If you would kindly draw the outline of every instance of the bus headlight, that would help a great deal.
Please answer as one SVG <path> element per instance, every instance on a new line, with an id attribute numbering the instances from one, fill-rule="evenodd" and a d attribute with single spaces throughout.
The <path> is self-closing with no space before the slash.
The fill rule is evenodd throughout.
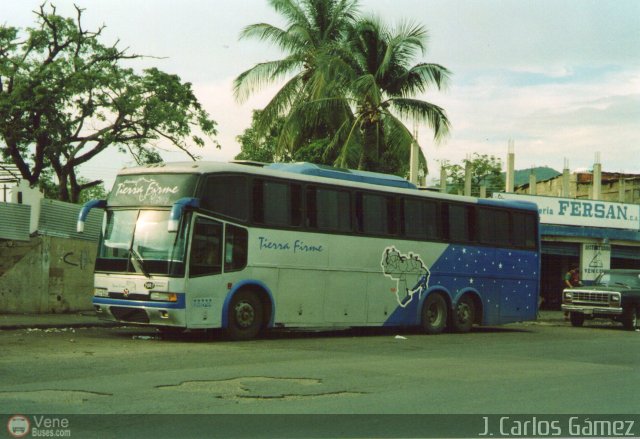
<path id="1" fill-rule="evenodd" d="M 572 300 L 572 292 L 570 291 L 564 291 L 563 297 L 563 301 L 566 302 L 571 302 Z"/>
<path id="2" fill-rule="evenodd" d="M 151 292 L 150 295 L 150 300 L 156 301 L 173 302 L 177 302 L 178 298 L 178 297 L 176 293 L 157 292 Z"/>
<path id="3" fill-rule="evenodd" d="M 100 288 L 96 287 L 95 289 L 94 287 L 94 296 L 99 297 L 109 297 L 109 294 L 107 289 L 105 288 Z"/>

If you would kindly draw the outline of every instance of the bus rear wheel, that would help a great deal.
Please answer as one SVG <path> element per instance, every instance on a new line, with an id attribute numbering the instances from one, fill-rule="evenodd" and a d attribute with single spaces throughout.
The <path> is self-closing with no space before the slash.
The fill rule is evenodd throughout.
<path id="1" fill-rule="evenodd" d="M 240 291 L 234 295 L 229 305 L 228 314 L 228 324 L 226 330 L 227 337 L 233 340 L 246 340 L 254 338 L 259 334 L 263 323 L 263 311 L 261 302 L 255 293 L 251 291 Z"/>
<path id="2" fill-rule="evenodd" d="M 428 334 L 439 334 L 445 330 L 447 319 L 447 304 L 443 297 L 439 294 L 431 294 L 426 299 L 423 305 L 421 313 L 421 326 L 423 331 Z"/>
<path id="3" fill-rule="evenodd" d="M 475 319 L 475 307 L 473 299 L 469 296 L 465 296 L 460 298 L 456 306 L 451 320 L 452 328 L 455 332 L 464 333 L 469 332 L 471 329 Z"/>

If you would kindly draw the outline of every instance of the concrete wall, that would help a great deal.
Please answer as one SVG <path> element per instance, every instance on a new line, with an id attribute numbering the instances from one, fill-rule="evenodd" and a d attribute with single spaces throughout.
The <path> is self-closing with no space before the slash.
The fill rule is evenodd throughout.
<path id="1" fill-rule="evenodd" d="M 27 242 L 0 240 L 0 313 L 61 313 L 92 309 L 93 272 L 98 243 L 85 240 L 47 236 L 34 236 Z"/>
<path id="2" fill-rule="evenodd" d="M 625 182 L 621 192 L 620 185 L 620 174 L 603 173 L 601 188 L 601 195 L 600 199 L 604 201 L 634 203 L 640 203 L 640 176 L 636 175 L 623 175 Z M 569 190 L 569 198 L 577 198 L 592 199 L 592 174 L 588 173 L 574 173 L 570 175 Z M 536 183 L 536 190 L 537 195 L 553 196 L 562 196 L 562 175 L 558 177 Z M 529 190 L 528 185 L 516 188 L 515 193 L 529 194 Z"/>

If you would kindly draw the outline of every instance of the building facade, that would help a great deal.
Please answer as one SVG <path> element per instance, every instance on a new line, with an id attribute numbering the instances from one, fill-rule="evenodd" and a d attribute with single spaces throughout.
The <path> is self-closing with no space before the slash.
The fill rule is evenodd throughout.
<path id="1" fill-rule="evenodd" d="M 593 282 L 598 274 L 609 268 L 640 268 L 640 203 L 623 203 L 583 198 L 564 198 L 560 197 L 511 193 L 494 194 L 494 198 L 514 199 L 536 203 L 540 214 L 542 259 L 541 264 L 541 284 L 542 308 L 559 309 L 563 284 L 564 274 L 573 267 L 579 267 L 583 283 Z M 576 185 L 577 193 L 585 192 L 585 188 Z"/>
<path id="2" fill-rule="evenodd" d="M 521 194 L 537 195 L 583 199 L 592 199 L 596 198 L 600 200 L 636 204 L 640 203 L 640 175 L 605 172 L 601 173 L 599 196 L 594 197 L 594 172 L 575 172 L 570 174 L 566 173 L 546 180 L 536 181 L 534 188 L 528 183 L 516 187 L 514 192 Z M 566 187 L 567 193 L 563 193 Z"/>

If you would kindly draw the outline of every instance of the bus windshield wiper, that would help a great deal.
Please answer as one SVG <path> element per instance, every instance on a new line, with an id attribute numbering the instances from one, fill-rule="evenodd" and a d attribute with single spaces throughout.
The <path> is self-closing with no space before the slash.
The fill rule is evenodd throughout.
<path id="1" fill-rule="evenodd" d="M 149 272 L 145 269 L 144 264 L 144 260 L 137 250 L 132 247 L 130 249 L 130 259 L 136 271 L 136 272 L 140 272 L 146 276 L 144 277 L 151 278 Z"/>

